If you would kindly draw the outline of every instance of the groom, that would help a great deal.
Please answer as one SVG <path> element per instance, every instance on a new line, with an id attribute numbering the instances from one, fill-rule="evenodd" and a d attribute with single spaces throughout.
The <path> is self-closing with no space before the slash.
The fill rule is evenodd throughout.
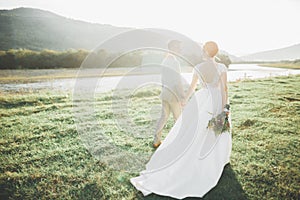
<path id="1" fill-rule="evenodd" d="M 168 42 L 168 47 L 169 51 L 166 56 L 162 62 L 162 69 L 161 74 L 162 88 L 161 92 L 160 97 L 162 101 L 162 109 L 161 116 L 157 124 L 156 130 L 154 136 L 153 147 L 156 148 L 161 144 L 161 140 L 162 130 L 171 112 L 176 122 L 181 113 L 184 98 L 183 85 L 182 87 L 180 63 L 176 58 L 177 57 L 171 53 L 179 54 L 181 50 L 181 42 L 177 40 L 172 40 Z"/>

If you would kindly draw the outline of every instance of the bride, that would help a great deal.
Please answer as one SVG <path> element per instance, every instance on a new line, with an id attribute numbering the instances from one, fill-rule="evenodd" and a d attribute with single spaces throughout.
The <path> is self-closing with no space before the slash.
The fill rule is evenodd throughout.
<path id="1" fill-rule="evenodd" d="M 131 178 L 130 181 L 136 189 L 140 190 L 144 196 L 154 193 L 180 199 L 187 197 L 202 197 L 218 183 L 225 165 L 230 161 L 231 146 L 232 144 L 230 131 L 228 129 L 220 133 L 214 132 L 215 129 L 208 127 L 208 122 L 213 118 L 219 115 L 223 110 L 225 105 L 229 103 L 227 89 L 227 70 L 226 65 L 215 62 L 215 56 L 218 52 L 218 47 L 215 42 L 209 41 L 203 46 L 203 54 L 205 61 L 195 66 L 193 72 L 193 78 L 185 99 L 186 104 L 180 116 L 164 140 L 154 153 L 146 165 L 146 169 L 140 172 L 140 176 Z M 198 80 L 202 87 L 194 93 Z"/>

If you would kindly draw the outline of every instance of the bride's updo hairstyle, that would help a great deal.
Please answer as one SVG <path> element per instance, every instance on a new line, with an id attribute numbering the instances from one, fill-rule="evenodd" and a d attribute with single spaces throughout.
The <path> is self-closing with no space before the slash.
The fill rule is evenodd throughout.
<path id="1" fill-rule="evenodd" d="M 211 41 L 208 41 L 208 43 L 207 41 L 203 47 L 204 51 L 208 54 L 209 57 L 213 57 L 217 54 L 219 50 L 218 46 L 215 42 Z"/>

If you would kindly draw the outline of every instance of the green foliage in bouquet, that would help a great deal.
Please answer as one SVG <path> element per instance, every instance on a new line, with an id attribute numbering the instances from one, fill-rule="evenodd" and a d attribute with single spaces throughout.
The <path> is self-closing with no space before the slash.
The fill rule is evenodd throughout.
<path id="1" fill-rule="evenodd" d="M 230 105 L 228 104 L 227 103 L 224 107 L 224 111 L 223 111 L 218 115 L 217 116 L 212 118 L 208 123 L 207 129 L 208 128 L 214 129 L 212 130 L 218 135 L 224 132 L 226 132 L 230 130 L 230 126 L 229 119 L 228 120 L 229 115 Z"/>

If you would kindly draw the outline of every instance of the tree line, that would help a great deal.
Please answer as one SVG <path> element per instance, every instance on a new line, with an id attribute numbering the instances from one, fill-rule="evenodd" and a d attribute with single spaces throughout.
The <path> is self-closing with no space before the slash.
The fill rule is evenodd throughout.
<path id="1" fill-rule="evenodd" d="M 11 49 L 6 51 L 0 51 L 0 69 L 40 69 L 63 68 L 78 68 L 89 52 L 85 50 L 69 50 L 60 52 L 51 50 L 36 51 L 25 49 Z"/>
<path id="2" fill-rule="evenodd" d="M 85 60 L 85 65 L 89 68 L 94 68 L 105 67 L 109 63 L 111 67 L 128 67 L 137 66 L 142 64 L 143 59 L 148 52 L 142 50 L 130 52 L 125 54 L 117 53 L 112 53 L 107 51 L 103 49 L 91 52 L 83 49 L 78 49 L 76 50 L 72 49 L 64 51 L 58 51 L 50 50 L 46 49 L 41 51 L 37 51 L 26 49 L 12 49 L 5 51 L 0 51 L 0 69 L 44 69 L 67 68 L 79 68 Z M 218 62 L 224 63 L 227 67 L 231 62 L 227 55 L 218 55 L 219 60 Z M 191 58 L 194 56 L 197 60 L 196 56 L 191 54 Z M 116 57 L 119 59 L 114 60 Z"/>

